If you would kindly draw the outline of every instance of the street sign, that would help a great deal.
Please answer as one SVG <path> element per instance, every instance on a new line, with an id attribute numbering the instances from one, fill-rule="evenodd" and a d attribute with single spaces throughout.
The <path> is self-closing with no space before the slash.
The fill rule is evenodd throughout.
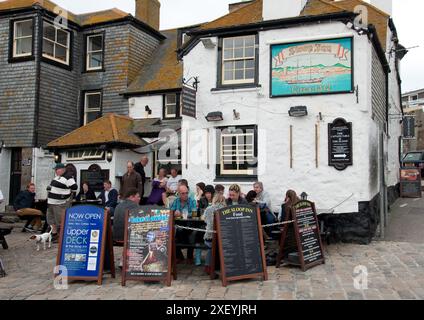
<path id="1" fill-rule="evenodd" d="M 403 119 L 403 138 L 406 139 L 414 139 L 416 138 L 415 133 L 415 117 L 413 116 L 405 116 Z"/>
<path id="2" fill-rule="evenodd" d="M 182 91 L 182 115 L 188 116 L 189 117 L 196 118 L 196 95 L 197 91 L 195 89 L 185 86 L 183 86 Z"/>
<path id="3" fill-rule="evenodd" d="M 347 123 L 343 118 L 338 118 L 332 123 L 328 125 L 329 159 L 329 166 L 333 166 L 336 169 L 341 171 L 346 169 L 349 166 L 353 165 L 352 148 L 352 123 Z"/>

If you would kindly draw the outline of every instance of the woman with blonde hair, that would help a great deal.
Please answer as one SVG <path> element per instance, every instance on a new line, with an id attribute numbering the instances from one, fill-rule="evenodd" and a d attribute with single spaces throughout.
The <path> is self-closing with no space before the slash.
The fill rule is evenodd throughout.
<path id="1" fill-rule="evenodd" d="M 211 269 L 211 257 L 212 253 L 211 252 L 213 236 L 214 226 L 214 215 L 216 211 L 225 207 L 226 207 L 226 200 L 223 194 L 219 193 L 216 193 L 213 198 L 211 206 L 206 209 L 204 213 L 204 217 L 206 224 L 206 232 L 204 236 L 204 244 L 210 248 L 207 253 L 205 264 L 205 272 L 210 275 Z"/>
<path id="2" fill-rule="evenodd" d="M 248 205 L 248 203 L 246 199 L 241 196 L 241 189 L 239 185 L 235 184 L 234 184 L 230 186 L 229 191 L 229 197 L 226 201 L 226 202 L 228 206 L 237 205 Z"/>

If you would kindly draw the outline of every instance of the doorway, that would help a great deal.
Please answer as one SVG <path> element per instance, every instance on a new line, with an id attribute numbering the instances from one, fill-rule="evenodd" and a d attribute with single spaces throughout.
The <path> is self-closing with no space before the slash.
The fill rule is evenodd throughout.
<path id="1" fill-rule="evenodd" d="M 13 205 L 15 199 L 18 194 L 21 190 L 22 163 L 22 148 L 13 148 L 12 150 L 11 161 L 11 173 L 10 186 L 9 205 Z"/>

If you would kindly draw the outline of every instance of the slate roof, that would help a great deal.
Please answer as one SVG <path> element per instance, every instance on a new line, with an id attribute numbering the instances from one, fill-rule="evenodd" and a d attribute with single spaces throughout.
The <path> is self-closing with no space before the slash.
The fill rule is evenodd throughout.
<path id="1" fill-rule="evenodd" d="M 144 119 L 134 120 L 133 125 L 133 132 L 138 135 L 142 137 L 147 137 L 158 136 L 161 131 L 166 129 L 170 129 L 178 132 L 181 128 L 181 120 L 162 120 L 159 118 L 152 118 L 150 119 Z"/>
<path id="2" fill-rule="evenodd" d="M 130 85 L 125 94 L 128 95 L 147 92 L 169 90 L 174 89 L 179 90 L 182 88 L 183 68 L 183 63 L 177 60 L 177 51 L 178 29 L 161 31 L 165 38 L 152 55 L 150 61 L 145 64 L 137 77 Z"/>
<path id="3" fill-rule="evenodd" d="M 59 138 L 49 143 L 47 147 L 51 149 L 56 148 L 66 148 L 82 146 L 110 144 L 118 145 L 122 145 L 130 147 L 139 147 L 145 145 L 146 143 L 133 133 L 133 119 L 129 117 L 113 114 L 107 114 L 102 117 Z"/>

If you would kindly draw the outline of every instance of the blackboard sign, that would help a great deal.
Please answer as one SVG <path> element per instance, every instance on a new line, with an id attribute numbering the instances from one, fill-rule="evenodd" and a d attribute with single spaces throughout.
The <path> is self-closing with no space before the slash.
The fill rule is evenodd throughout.
<path id="1" fill-rule="evenodd" d="M 325 262 L 322 246 L 318 221 L 314 204 L 310 201 L 302 200 L 292 206 L 290 212 L 286 217 L 285 222 L 287 222 L 283 229 L 279 253 L 277 257 L 277 262 L 276 267 L 279 268 L 282 258 L 285 263 L 301 267 L 303 271 Z"/>
<path id="2" fill-rule="evenodd" d="M 406 139 L 415 139 L 415 117 L 413 116 L 404 116 L 402 123 L 403 129 L 403 138 Z"/>
<path id="3" fill-rule="evenodd" d="M 95 192 L 99 192 L 103 190 L 104 188 L 104 184 L 103 186 L 104 181 L 110 180 L 109 179 L 109 170 L 92 171 L 88 170 L 81 170 L 81 189 L 83 183 L 86 182 L 88 183 L 90 190 L 92 190 Z"/>
<path id="4" fill-rule="evenodd" d="M 343 118 L 337 118 L 333 123 L 328 125 L 329 155 L 329 166 L 332 166 L 341 171 L 346 169 L 349 166 L 353 165 L 352 148 L 352 123 L 347 123 Z"/>
<path id="5" fill-rule="evenodd" d="M 105 250 L 109 250 L 108 255 L 113 258 L 113 254 L 111 244 L 110 221 L 107 214 L 103 208 L 90 205 L 85 206 L 77 206 L 67 209 L 62 224 L 60 232 L 59 250 L 56 262 L 57 266 L 62 266 L 66 267 L 69 280 L 97 280 L 99 285 L 102 283 L 105 255 Z M 113 259 L 111 259 L 109 266 L 112 272 L 112 277 L 114 277 L 114 272 Z"/>
<path id="6" fill-rule="evenodd" d="M 188 86 L 183 86 L 182 93 L 182 114 L 189 117 L 196 118 L 196 93 L 197 93 L 195 89 L 187 87 Z"/>
<path id="7" fill-rule="evenodd" d="M 322 264 L 324 261 L 324 257 L 323 253 L 319 227 L 315 207 L 312 202 L 302 200 L 292 207 L 293 215 L 295 221 L 294 225 L 298 240 L 299 250 L 299 257 L 302 268 L 304 271 L 309 268 L 318 264 Z"/>
<path id="8" fill-rule="evenodd" d="M 251 206 L 230 206 L 217 211 L 215 218 L 215 222 L 220 259 L 221 275 L 223 286 L 226 286 L 228 281 L 252 278 L 261 277 L 266 281 L 268 276 L 267 275 L 266 263 L 264 249 L 263 236 L 259 209 Z"/>
<path id="9" fill-rule="evenodd" d="M 123 258 L 122 285 L 126 286 L 126 280 L 155 281 L 160 281 L 164 280 L 169 287 L 171 284 L 172 250 L 173 232 L 173 220 L 171 215 L 171 211 L 162 207 L 153 207 L 145 206 L 127 213 L 125 220 L 125 229 Z"/>
<path id="10" fill-rule="evenodd" d="M 420 169 L 408 168 L 402 168 L 400 171 L 400 189 L 401 197 L 418 198 L 422 198 L 422 191 L 421 176 Z"/>

